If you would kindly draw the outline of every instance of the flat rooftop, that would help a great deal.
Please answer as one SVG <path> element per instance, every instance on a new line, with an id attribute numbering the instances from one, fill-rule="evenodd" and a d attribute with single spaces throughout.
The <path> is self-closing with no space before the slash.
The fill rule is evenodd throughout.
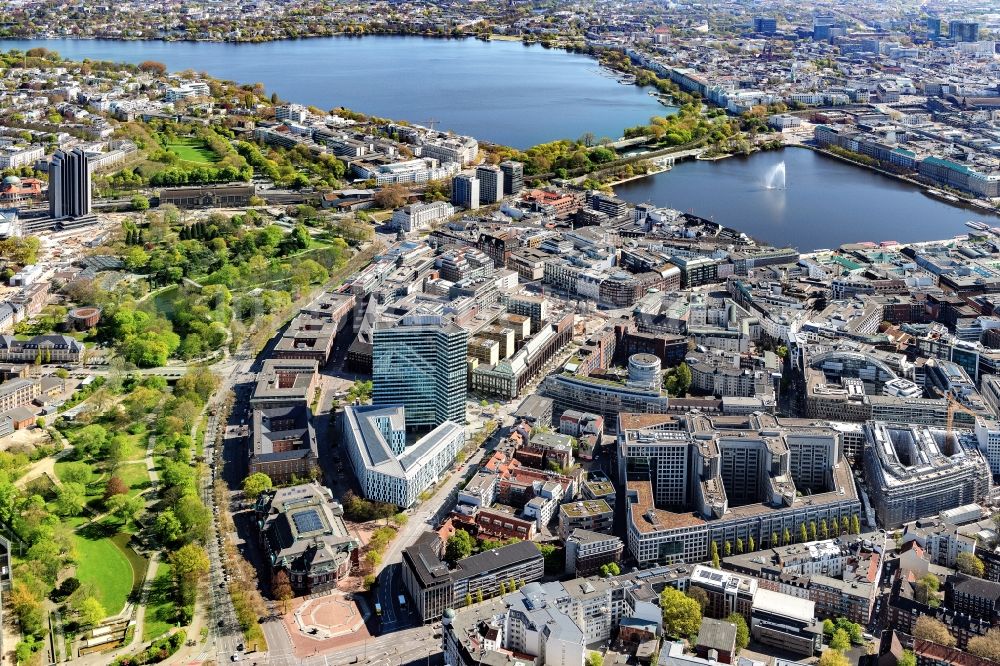
<path id="1" fill-rule="evenodd" d="M 612 513 L 612 509 L 608 503 L 603 500 L 585 500 L 572 502 L 560 505 L 560 512 L 566 514 L 569 518 L 574 518 L 600 515 L 608 513 Z"/>
<path id="2" fill-rule="evenodd" d="M 800 598 L 759 587 L 753 601 L 753 609 L 779 616 L 786 617 L 808 624 L 812 624 L 815 618 L 815 601 Z"/>

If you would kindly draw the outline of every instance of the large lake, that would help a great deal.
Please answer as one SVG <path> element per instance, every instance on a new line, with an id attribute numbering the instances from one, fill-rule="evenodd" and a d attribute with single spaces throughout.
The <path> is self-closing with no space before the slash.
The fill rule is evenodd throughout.
<path id="1" fill-rule="evenodd" d="M 437 120 L 437 127 L 520 148 L 563 138 L 575 139 L 587 132 L 618 139 L 626 127 L 647 123 L 650 116 L 669 112 L 647 90 L 621 84 L 601 70 L 594 58 L 517 42 L 384 36 L 367 36 L 363 38 L 335 37 L 251 44 L 53 39 L 45 40 L 0 40 L 0 49 L 43 47 L 58 51 L 64 57 L 76 60 L 85 58 L 136 63 L 146 60 L 161 61 L 174 71 L 190 69 L 242 83 L 262 82 L 269 92 L 277 92 L 281 98 L 326 109 L 343 106 L 368 114 L 420 123 Z"/>
<path id="2" fill-rule="evenodd" d="M 891 241 L 908 242 L 949 238 L 968 231 L 965 221 L 980 220 L 992 226 L 1000 224 L 998 218 L 983 211 L 958 207 L 930 197 L 916 187 L 802 148 L 790 148 L 780 151 L 758 153 L 746 158 L 731 158 L 715 161 L 689 161 L 678 164 L 670 171 L 615 186 L 616 193 L 626 200 L 636 203 L 648 202 L 698 215 L 776 245 L 792 245 L 803 251 L 836 247 L 845 243 L 868 241 Z M 769 189 L 767 179 L 781 161 L 785 164 L 786 180 L 785 189 Z"/>

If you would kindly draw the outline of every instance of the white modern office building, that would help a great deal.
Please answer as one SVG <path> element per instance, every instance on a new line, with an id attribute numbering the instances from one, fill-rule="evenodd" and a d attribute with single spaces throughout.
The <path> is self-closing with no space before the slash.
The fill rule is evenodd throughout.
<path id="1" fill-rule="evenodd" d="M 421 493 L 436 482 L 441 474 L 451 466 L 465 442 L 465 428 L 452 421 L 445 421 L 412 443 L 407 443 L 405 409 L 402 405 L 389 406 L 349 406 L 345 408 L 342 419 L 342 441 L 363 493 L 367 499 L 390 503 L 405 508 L 414 504 Z"/>
<path id="2" fill-rule="evenodd" d="M 433 202 L 429 203 L 418 203 L 407 205 L 395 211 L 391 220 L 392 226 L 404 232 L 411 232 L 429 227 L 433 223 L 447 218 L 455 213 L 455 208 L 447 202 Z"/>
<path id="3" fill-rule="evenodd" d="M 488 205 L 498 203 L 503 200 L 504 192 L 504 174 L 499 167 L 485 164 L 477 167 L 476 172 L 476 176 L 480 183 L 479 188 L 479 203 L 482 205 Z"/>

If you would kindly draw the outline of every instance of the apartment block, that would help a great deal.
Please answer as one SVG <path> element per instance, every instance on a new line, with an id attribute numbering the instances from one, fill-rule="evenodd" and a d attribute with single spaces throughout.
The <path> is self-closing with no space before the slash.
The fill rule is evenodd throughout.
<path id="1" fill-rule="evenodd" d="M 616 563 L 620 561 L 624 548 L 623 542 L 616 536 L 601 533 L 578 528 L 571 532 L 565 542 L 566 550 L 566 573 L 583 577 L 597 574 L 605 564 Z"/>
<path id="2" fill-rule="evenodd" d="M 559 535 L 565 542 L 574 530 L 581 529 L 589 531 L 610 534 L 613 528 L 614 514 L 613 508 L 604 500 L 582 500 L 559 505 Z"/>

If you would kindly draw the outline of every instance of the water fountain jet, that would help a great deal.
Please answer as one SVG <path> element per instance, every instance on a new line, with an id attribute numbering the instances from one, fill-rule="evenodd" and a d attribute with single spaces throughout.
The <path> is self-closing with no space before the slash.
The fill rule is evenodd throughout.
<path id="1" fill-rule="evenodd" d="M 770 169 L 767 174 L 765 180 L 765 187 L 770 190 L 779 189 L 784 190 L 786 187 L 786 169 L 785 162 L 781 161 Z"/>

